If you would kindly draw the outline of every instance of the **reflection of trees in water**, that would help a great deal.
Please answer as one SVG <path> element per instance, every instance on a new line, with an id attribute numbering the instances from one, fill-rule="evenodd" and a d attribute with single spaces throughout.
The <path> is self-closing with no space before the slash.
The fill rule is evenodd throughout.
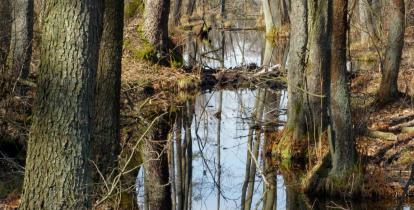
<path id="1" fill-rule="evenodd" d="M 262 43 L 263 42 L 262 32 L 250 30 L 242 31 L 225 31 L 214 30 L 210 31 L 208 40 L 201 40 L 192 35 L 189 35 L 185 53 L 187 58 L 186 63 L 191 66 L 199 65 L 204 67 L 217 68 L 224 66 L 224 67 L 228 68 L 250 63 L 254 63 L 259 64 L 260 60 L 260 56 L 262 49 Z"/>

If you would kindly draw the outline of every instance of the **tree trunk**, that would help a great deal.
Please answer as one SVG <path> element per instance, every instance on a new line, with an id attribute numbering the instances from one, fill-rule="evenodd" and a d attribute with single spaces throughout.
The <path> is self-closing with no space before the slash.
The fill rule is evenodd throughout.
<path id="1" fill-rule="evenodd" d="M 102 183 L 101 176 L 107 180 L 111 174 L 117 168 L 117 160 L 120 149 L 120 103 L 121 71 L 122 48 L 123 38 L 123 1 L 104 0 L 103 28 L 100 46 L 99 57 L 99 62 L 97 70 L 95 89 L 93 117 L 93 135 L 91 139 L 92 151 L 92 159 L 96 165 L 97 169 L 93 167 L 94 171 L 99 170 L 100 174 L 94 172 L 94 182 L 98 182 Z M 102 187 L 101 184 L 96 187 Z"/>
<path id="2" fill-rule="evenodd" d="M 388 16 L 389 18 L 389 30 L 388 35 L 387 46 L 384 59 L 381 63 L 382 68 L 382 78 L 378 94 L 378 98 L 380 103 L 385 103 L 391 100 L 399 95 L 397 82 L 398 78 L 399 71 L 404 43 L 405 19 L 405 9 L 404 0 L 392 0 L 388 2 L 390 3 Z"/>
<path id="3" fill-rule="evenodd" d="M 154 48 L 157 52 L 157 56 L 159 60 L 165 60 L 168 48 L 168 21 L 170 6 L 170 0 L 148 0 L 145 6 L 144 17 L 144 26 L 145 30 L 144 34 L 146 38 L 149 42 Z"/>
<path id="4" fill-rule="evenodd" d="M 347 0 L 333 0 L 332 11 L 332 17 L 331 42 L 331 63 L 330 68 L 331 78 L 330 111 L 332 127 L 332 134 L 330 140 L 330 144 L 332 160 L 332 168 L 330 174 L 331 175 L 340 179 L 352 172 L 356 163 L 356 152 L 354 138 L 352 130 L 351 112 L 349 98 L 349 91 L 347 86 L 346 67 L 346 56 L 347 8 Z"/>
<path id="5" fill-rule="evenodd" d="M 281 27 L 289 22 L 288 8 L 287 7 L 285 0 L 264 0 L 262 1 L 263 5 L 263 9 L 266 28 L 266 33 L 268 33 L 272 32 L 272 30 L 276 29 L 280 29 Z"/>
<path id="6" fill-rule="evenodd" d="M 307 45 L 308 53 L 307 63 L 305 75 L 306 81 L 306 85 L 304 95 L 305 104 L 304 105 L 308 135 L 311 135 L 311 139 L 315 140 L 323 131 L 327 122 L 327 113 L 329 89 L 329 47 L 328 22 L 329 16 L 328 18 L 329 3 L 324 0 L 308 0 L 308 41 Z"/>
<path id="7" fill-rule="evenodd" d="M 378 12 L 378 4 L 379 4 L 378 0 L 359 0 L 359 12 L 360 16 L 361 32 L 361 43 L 365 43 L 365 44 L 377 41 L 379 38 L 377 30 L 377 20 L 376 16 L 377 16 L 376 12 Z"/>
<path id="8" fill-rule="evenodd" d="M 87 0 L 65 1 L 51 0 L 45 2 L 48 10 L 43 27 L 40 48 L 41 57 L 36 98 L 28 148 L 22 199 L 20 209 L 90 209 L 90 192 L 89 187 L 91 183 L 89 163 L 90 155 L 91 115 L 93 88 L 98 59 L 98 48 L 99 44 L 98 27 L 101 23 L 99 12 L 99 0 Z"/>
<path id="9" fill-rule="evenodd" d="M 168 135 L 170 130 L 170 120 L 166 117 L 161 117 L 153 129 L 154 129 L 153 133 L 151 137 L 145 141 L 144 146 L 145 189 L 147 199 L 146 200 L 147 208 L 151 210 L 169 210 L 172 208 L 171 191 L 171 186 L 169 182 L 169 170 L 167 153 L 166 151 Z"/>
<path id="10" fill-rule="evenodd" d="M 11 15 L 11 9 L 10 0 L 2 0 L 2 2 L 0 5 L 0 71 L 2 71 L 5 66 L 8 53 L 10 44 L 11 23 L 12 20 Z"/>
<path id="11" fill-rule="evenodd" d="M 196 4 L 196 0 L 187 0 L 187 6 L 186 4 L 187 8 L 187 16 L 191 17 L 194 11 Z"/>
<path id="12" fill-rule="evenodd" d="M 10 47 L 7 60 L 7 66 L 9 73 L 15 77 L 19 77 L 25 79 L 28 77 L 29 73 L 32 50 L 33 26 L 33 11 L 34 9 L 33 0 L 12 0 L 11 9 L 12 7 L 11 14 L 12 19 Z"/>
<path id="13" fill-rule="evenodd" d="M 182 0 L 175 0 L 173 10 L 173 22 L 174 26 L 178 26 L 180 21 L 181 16 L 181 12 Z"/>
<path id="14" fill-rule="evenodd" d="M 303 104 L 304 100 L 303 95 L 303 89 L 305 88 L 304 79 L 304 75 L 306 51 L 308 37 L 307 4 L 306 0 L 292 1 L 291 22 L 291 27 L 290 48 L 288 64 L 288 120 L 285 129 L 287 133 L 286 141 L 290 141 L 286 144 L 291 146 L 288 148 L 285 147 L 286 145 L 279 145 L 280 149 L 289 150 L 286 158 L 301 156 L 301 155 L 295 153 L 302 153 L 302 147 L 304 139 L 304 134 L 306 131 L 306 122 Z M 282 152 L 282 155 L 287 153 Z"/>

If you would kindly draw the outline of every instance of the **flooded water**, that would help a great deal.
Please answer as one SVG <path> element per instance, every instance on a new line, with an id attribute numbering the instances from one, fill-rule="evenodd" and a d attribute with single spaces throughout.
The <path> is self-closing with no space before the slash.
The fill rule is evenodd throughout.
<path id="1" fill-rule="evenodd" d="M 353 202 L 345 200 L 334 200 L 323 201 L 308 198 L 297 190 L 297 176 L 274 167 L 268 151 L 271 134 L 282 128 L 286 118 L 287 94 L 286 90 L 261 89 L 238 89 L 236 90 L 216 90 L 200 93 L 193 99 L 189 100 L 181 106 L 181 111 L 174 125 L 173 140 L 170 146 L 170 158 L 175 161 L 170 162 L 170 182 L 173 187 L 173 201 L 178 207 L 180 200 L 189 205 L 187 209 L 201 210 L 220 209 L 247 209 L 287 209 L 291 210 L 306 209 L 394 209 L 396 201 L 365 201 Z M 262 31 L 212 31 L 208 40 L 203 40 L 192 37 L 188 39 L 184 54 L 185 61 L 189 65 L 199 65 L 206 68 L 230 68 L 253 63 L 258 66 L 285 65 L 288 54 L 288 42 L 272 43 L 266 40 Z M 142 171 L 138 177 L 139 204 L 143 205 Z M 414 209 L 414 207 L 408 204 L 403 208 L 407 210 Z"/>

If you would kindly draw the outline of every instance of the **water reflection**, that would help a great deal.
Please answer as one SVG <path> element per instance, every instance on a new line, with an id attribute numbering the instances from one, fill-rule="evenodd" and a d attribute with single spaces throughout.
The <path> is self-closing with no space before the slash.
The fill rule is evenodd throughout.
<path id="1" fill-rule="evenodd" d="M 202 93 L 181 105 L 174 123 L 168 148 L 169 169 L 173 209 L 190 209 L 199 210 L 222 209 L 264 209 L 268 210 L 281 209 L 297 210 L 302 209 L 393 209 L 395 204 L 389 203 L 365 201 L 356 203 L 344 200 L 334 201 L 326 201 L 311 199 L 297 191 L 299 177 L 295 172 L 284 170 L 276 167 L 269 152 L 272 139 L 275 133 L 282 128 L 286 117 L 287 94 L 285 90 L 259 89 L 239 89 L 235 90 L 224 90 Z M 210 36 L 210 41 L 189 38 L 184 55 L 187 65 L 200 65 L 207 68 L 229 68 L 251 63 L 264 66 L 279 65 L 285 67 L 288 54 L 288 41 L 282 41 L 275 43 L 266 41 L 262 32 L 254 31 L 211 31 Z M 137 178 L 138 198 L 141 209 L 144 209 L 143 171 Z M 352 64 L 352 68 L 364 68 L 362 64 Z M 414 209 L 407 205 L 404 209 Z"/>

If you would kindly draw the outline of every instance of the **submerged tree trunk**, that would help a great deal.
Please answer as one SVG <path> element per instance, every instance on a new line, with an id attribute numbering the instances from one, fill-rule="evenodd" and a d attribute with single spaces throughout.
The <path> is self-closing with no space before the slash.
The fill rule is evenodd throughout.
<path id="1" fill-rule="evenodd" d="M 184 185 L 183 177 L 183 173 L 182 168 L 183 170 L 182 161 L 183 157 L 182 146 L 182 137 L 181 133 L 182 127 L 182 113 L 181 111 L 177 114 L 181 115 L 177 117 L 175 125 L 176 127 L 176 138 L 175 147 L 177 152 L 176 159 L 176 182 L 175 180 L 176 186 L 176 192 L 177 196 L 176 201 L 176 205 L 178 210 L 183 209 L 184 196 L 183 183 Z"/>
<path id="2" fill-rule="evenodd" d="M 217 164 L 216 168 L 217 186 L 217 210 L 221 209 L 220 208 L 221 198 L 221 152 L 221 125 L 222 109 L 223 95 L 223 91 L 220 91 L 219 95 L 218 104 L 217 119 L 218 117 L 217 128 L 217 138 L 216 136 L 217 142 L 217 153 L 216 160 Z"/>
<path id="3" fill-rule="evenodd" d="M 165 60 L 167 55 L 168 45 L 168 21 L 170 6 L 170 0 L 149 0 L 145 6 L 144 17 L 144 25 L 145 31 L 144 33 L 145 37 L 152 46 L 156 50 L 157 58 L 160 60 Z"/>
<path id="4" fill-rule="evenodd" d="M 92 160 L 97 168 L 93 168 L 94 172 L 94 182 L 102 183 L 108 180 L 100 180 L 103 178 L 108 179 L 112 172 L 114 172 L 117 166 L 117 160 L 120 149 L 120 103 L 121 71 L 122 48 L 123 38 L 123 1 L 104 0 L 103 28 L 100 46 L 99 57 L 99 62 L 97 70 L 95 89 L 93 117 L 93 135 L 91 140 L 92 150 Z M 102 185 L 95 184 L 100 188 Z M 98 174 L 96 170 L 100 170 Z"/>
<path id="5" fill-rule="evenodd" d="M 387 46 L 384 59 L 381 65 L 383 67 L 382 72 L 382 78 L 378 94 L 378 98 L 380 103 L 385 103 L 391 100 L 399 95 L 397 82 L 401 60 L 404 43 L 405 19 L 405 9 L 404 0 L 389 0 L 389 15 L 388 13 L 389 22 L 388 24 L 390 28 L 388 34 Z"/>
<path id="6" fill-rule="evenodd" d="M 41 56 L 38 80 L 38 87 L 36 97 L 28 148 L 22 199 L 20 209 L 90 209 L 90 199 L 91 171 L 89 167 L 90 151 L 91 121 L 93 87 L 98 58 L 98 46 L 99 42 L 98 27 L 101 23 L 99 12 L 98 0 L 86 0 L 66 1 L 50 0 L 45 2 L 47 11 L 42 31 L 42 41 L 40 45 L 40 52 Z"/>
<path id="7" fill-rule="evenodd" d="M 333 0 L 332 10 L 331 55 L 331 63 L 330 67 L 331 77 L 330 111 L 332 127 L 330 142 L 332 161 L 332 168 L 330 172 L 330 175 L 341 180 L 353 172 L 357 162 L 354 137 L 352 130 L 351 111 L 349 93 L 346 74 L 346 55 L 347 7 L 347 0 Z"/>
<path id="8" fill-rule="evenodd" d="M 250 210 L 253 200 L 254 192 L 255 180 L 257 168 L 261 166 L 257 165 L 259 162 L 258 160 L 260 147 L 261 143 L 261 135 L 262 133 L 260 128 L 256 128 L 255 133 L 254 136 L 254 143 L 252 149 L 250 149 L 249 153 L 251 153 L 251 160 L 249 174 L 248 184 L 246 197 L 245 206 L 244 210 Z M 264 101 L 266 98 L 266 91 L 264 90 L 260 90 L 260 92 L 257 97 L 256 100 L 258 100 L 258 105 L 256 108 L 255 114 L 253 117 L 255 118 L 255 122 L 262 122 L 264 107 Z M 255 128 L 251 128 L 251 129 L 255 129 Z"/>
<path id="9" fill-rule="evenodd" d="M 11 13 L 11 9 L 10 0 L 2 0 L 1 4 L 0 5 L 0 71 L 2 71 L 5 66 L 6 60 L 8 54 L 10 43 L 11 24 L 12 20 Z"/>
<path id="10" fill-rule="evenodd" d="M 25 80 L 29 75 L 30 63 L 32 52 L 33 25 L 33 20 L 34 0 L 11 0 L 11 15 L 12 19 L 10 47 L 7 60 L 7 67 L 10 75 L 16 77 L 20 77 Z"/>
<path id="11" fill-rule="evenodd" d="M 167 115 L 159 119 L 155 126 L 151 137 L 145 141 L 144 146 L 144 155 L 145 181 L 146 207 L 151 210 L 170 210 L 172 207 L 171 193 L 170 195 L 171 186 L 169 182 L 169 170 L 167 152 L 166 150 L 167 144 L 168 135 L 170 131 L 170 123 Z"/>

